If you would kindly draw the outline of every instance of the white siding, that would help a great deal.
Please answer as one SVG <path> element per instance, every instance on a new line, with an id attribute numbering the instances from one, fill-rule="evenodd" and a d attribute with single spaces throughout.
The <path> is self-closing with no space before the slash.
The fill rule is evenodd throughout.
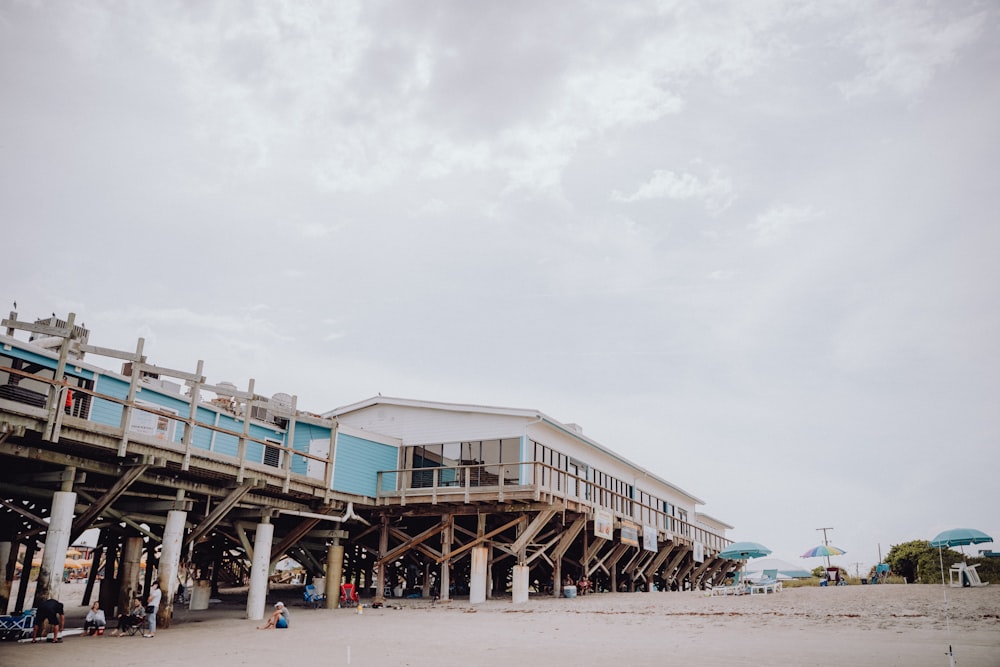
<path id="1" fill-rule="evenodd" d="M 518 437 L 524 434 L 526 425 L 532 420 L 523 417 L 464 412 L 390 405 L 377 405 L 339 416 L 338 421 L 343 424 L 367 431 L 372 431 L 400 439 L 404 446 Z"/>

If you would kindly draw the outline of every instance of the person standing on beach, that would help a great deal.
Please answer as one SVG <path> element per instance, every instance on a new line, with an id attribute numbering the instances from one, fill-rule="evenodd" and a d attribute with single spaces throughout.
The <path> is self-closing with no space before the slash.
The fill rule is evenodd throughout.
<path id="1" fill-rule="evenodd" d="M 162 595 L 158 582 L 155 581 L 150 584 L 150 593 L 147 599 L 147 612 L 149 632 L 143 635 L 145 638 L 151 638 L 155 636 L 156 624 L 156 618 Z"/>
<path id="2" fill-rule="evenodd" d="M 52 627 L 53 631 L 53 637 L 52 642 L 61 643 L 62 639 L 59 635 L 65 621 L 64 609 L 64 605 L 60 602 L 54 599 L 48 599 L 40 604 L 37 609 L 34 624 L 32 643 L 36 643 L 38 636 L 41 632 L 44 638 L 44 625 L 47 621 Z"/>

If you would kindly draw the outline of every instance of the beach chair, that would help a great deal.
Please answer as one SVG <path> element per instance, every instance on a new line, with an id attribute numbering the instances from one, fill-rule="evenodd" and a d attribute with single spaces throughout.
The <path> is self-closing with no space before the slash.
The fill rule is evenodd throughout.
<path id="1" fill-rule="evenodd" d="M 304 601 L 315 609 L 318 608 L 326 601 L 326 595 L 319 592 L 315 585 L 309 584 L 304 588 L 303 597 Z"/>
<path id="2" fill-rule="evenodd" d="M 876 567 L 875 572 L 871 578 L 870 583 L 873 584 L 883 584 L 886 582 L 890 572 L 890 566 L 886 563 L 879 563 Z"/>
<path id="3" fill-rule="evenodd" d="M 18 614 L 0 616 L 0 640 L 7 641 L 18 641 L 32 637 L 35 614 L 35 610 L 31 609 Z"/>
<path id="4" fill-rule="evenodd" d="M 976 570 L 979 564 L 969 565 L 964 562 L 952 565 L 949 572 L 949 582 L 951 587 L 979 587 L 989 585 L 988 582 L 982 582 Z M 955 580 L 957 576 L 957 584 Z"/>
<path id="5" fill-rule="evenodd" d="M 782 585 L 777 576 L 777 569 L 764 570 L 760 579 L 749 584 L 749 591 L 751 595 L 758 593 L 775 593 L 782 590 Z"/>
<path id="6" fill-rule="evenodd" d="M 341 589 L 340 600 L 342 604 L 355 603 L 359 602 L 359 595 L 353 583 L 345 583 L 341 585 Z"/>
<path id="7" fill-rule="evenodd" d="M 714 586 L 711 590 L 711 596 L 742 595 L 746 590 L 746 583 L 741 579 L 742 571 L 737 571 L 733 573 L 733 582 L 729 585 Z"/>

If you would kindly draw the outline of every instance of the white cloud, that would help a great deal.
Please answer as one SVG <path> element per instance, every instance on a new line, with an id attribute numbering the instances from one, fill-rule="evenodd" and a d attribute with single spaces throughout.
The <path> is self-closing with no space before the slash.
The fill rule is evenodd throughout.
<path id="1" fill-rule="evenodd" d="M 758 215 L 755 220 L 747 225 L 747 229 L 754 234 L 755 240 L 759 245 L 772 245 L 788 234 L 791 229 L 802 224 L 817 219 L 821 214 L 808 206 L 796 206 L 785 204 L 779 204 Z"/>
<path id="2" fill-rule="evenodd" d="M 702 200 L 705 209 L 713 214 L 720 213 L 731 205 L 735 197 L 731 180 L 719 174 L 717 170 L 711 172 L 705 180 L 690 173 L 678 173 L 668 170 L 657 170 L 650 179 L 631 194 L 624 194 L 617 190 L 612 193 L 612 197 L 615 201 L 630 202 L 663 198 L 676 200 L 695 199 Z"/>
<path id="3" fill-rule="evenodd" d="M 955 17 L 947 16 L 940 6 L 920 4 L 894 3 L 886 8 L 864 6 L 865 21 L 844 39 L 846 45 L 857 50 L 865 65 L 864 71 L 853 78 L 837 85 L 847 99 L 873 94 L 884 88 L 888 88 L 902 95 L 911 96 L 923 91 L 938 71 L 954 62 L 964 48 L 980 36 L 989 17 L 986 10 Z"/>

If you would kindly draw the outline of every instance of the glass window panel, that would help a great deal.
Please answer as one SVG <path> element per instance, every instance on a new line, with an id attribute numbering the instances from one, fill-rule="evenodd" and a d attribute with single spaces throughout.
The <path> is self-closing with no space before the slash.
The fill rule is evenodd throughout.
<path id="1" fill-rule="evenodd" d="M 521 442 L 520 438 L 509 438 L 501 441 L 501 446 L 500 457 L 503 464 L 502 471 L 502 475 L 503 483 L 507 485 L 516 485 L 520 483 L 521 470 L 521 466 L 517 465 L 521 459 L 521 451 L 520 453 Z"/>

